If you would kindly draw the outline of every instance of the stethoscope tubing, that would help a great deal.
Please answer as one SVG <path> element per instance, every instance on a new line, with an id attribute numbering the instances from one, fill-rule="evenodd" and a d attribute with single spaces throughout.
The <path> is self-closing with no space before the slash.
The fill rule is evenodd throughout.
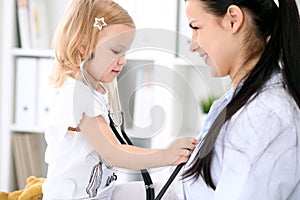
<path id="1" fill-rule="evenodd" d="M 146 193 L 146 200 L 154 200 L 155 194 L 155 193 L 152 180 L 150 175 L 148 171 L 146 169 L 142 169 L 141 172 L 142 177 L 145 185 Z M 112 119 L 110 115 L 108 115 L 109 117 L 110 122 L 110 126 L 116 137 L 122 145 L 123 144 L 133 145 L 132 141 L 129 138 L 125 132 L 123 128 L 121 128 L 123 139 L 117 130 Z M 122 119 L 123 117 L 123 112 L 122 114 Z M 123 122 L 125 121 L 123 120 L 122 120 Z"/>
<path id="2" fill-rule="evenodd" d="M 166 183 L 163 187 L 155 199 L 155 195 L 154 186 L 151 177 L 147 169 L 143 169 L 139 171 L 141 171 L 142 178 L 143 178 L 146 190 L 146 200 L 161 200 L 161 199 L 179 172 L 185 164 L 186 163 L 182 163 L 177 166 Z M 116 128 L 114 123 L 109 113 L 110 126 L 116 137 L 122 145 L 123 144 L 134 145 L 127 135 L 124 128 L 124 118 L 123 113 L 121 110 L 121 105 L 119 100 L 119 96 L 117 88 L 115 88 L 117 97 L 116 96 L 117 101 L 118 111 L 120 115 L 120 125 L 122 136 L 121 136 Z M 94 95 L 98 96 L 94 89 L 91 85 L 85 74 L 84 69 L 84 65 L 86 61 L 93 58 L 93 53 L 91 53 L 88 58 L 82 61 L 80 65 L 80 69 L 82 76 L 84 80 L 88 86 L 92 91 Z"/>
<path id="3" fill-rule="evenodd" d="M 119 114 L 120 114 L 119 118 L 120 123 L 121 131 L 123 138 L 121 136 L 115 127 L 115 125 L 109 113 L 110 126 L 116 137 L 122 145 L 123 144 L 134 145 L 127 135 L 124 130 L 124 118 L 123 113 L 121 110 L 121 105 L 119 99 L 119 94 L 117 88 L 115 88 L 118 110 Z M 153 184 L 151 177 L 149 173 L 146 169 L 144 169 L 140 171 L 145 185 L 146 191 L 146 200 L 154 200 L 155 194 Z M 88 58 L 87 58 L 81 62 L 80 67 L 80 71 L 83 78 L 86 83 L 93 93 L 94 95 L 98 96 L 94 89 L 91 85 L 84 71 L 84 65 L 86 61 L 93 58 L 93 53 L 91 53 Z"/>

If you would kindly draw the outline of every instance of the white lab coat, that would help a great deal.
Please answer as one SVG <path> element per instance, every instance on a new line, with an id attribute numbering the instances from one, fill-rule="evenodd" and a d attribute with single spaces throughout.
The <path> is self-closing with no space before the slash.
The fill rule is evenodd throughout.
<path id="1" fill-rule="evenodd" d="M 300 111 L 298 107 L 291 97 L 283 87 L 282 75 L 277 71 L 266 84 L 262 92 L 251 102 L 235 114 L 229 122 L 225 124 L 221 131 L 214 149 L 214 154 L 211 167 L 212 177 L 216 187 L 215 191 L 206 185 L 201 177 L 196 180 L 190 178 L 183 180 L 183 187 L 185 199 L 190 200 L 254 200 L 300 200 Z M 222 98 L 214 103 L 201 135 L 201 139 L 207 132 L 208 128 L 222 108 L 226 106 L 230 100 L 234 91 L 232 90 Z M 199 147 L 196 148 L 184 170 L 189 167 Z"/>

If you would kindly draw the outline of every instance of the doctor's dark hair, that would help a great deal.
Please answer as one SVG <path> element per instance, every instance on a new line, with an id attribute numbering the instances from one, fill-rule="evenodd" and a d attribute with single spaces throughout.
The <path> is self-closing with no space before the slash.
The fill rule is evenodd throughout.
<path id="1" fill-rule="evenodd" d="M 192 0 L 202 2 L 206 11 L 220 18 L 225 15 L 229 6 L 234 5 L 240 7 L 243 11 L 247 12 L 252 20 L 252 24 L 251 31 L 246 35 L 248 42 L 244 41 L 248 51 L 245 63 L 255 56 L 261 56 L 257 64 L 248 75 L 241 88 L 234 95 L 231 101 L 220 113 L 214 122 L 202 142 L 201 147 L 191 165 L 184 174 L 183 178 L 191 177 L 196 178 L 202 177 L 208 186 L 214 189 L 216 188 L 211 176 L 211 165 L 214 146 L 222 127 L 234 114 L 251 101 L 259 94 L 263 86 L 270 77 L 274 70 L 281 68 L 285 84 L 285 88 L 293 98 L 300 108 L 300 24 L 298 8 L 295 0 L 279 0 L 278 7 L 273 0 Z M 257 38 L 261 45 L 257 47 Z M 256 40 L 252 41 L 253 35 Z"/>

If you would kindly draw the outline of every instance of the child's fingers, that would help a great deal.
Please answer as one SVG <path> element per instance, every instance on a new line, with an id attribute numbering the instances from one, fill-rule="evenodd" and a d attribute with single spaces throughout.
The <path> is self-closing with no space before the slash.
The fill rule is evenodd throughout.
<path id="1" fill-rule="evenodd" d="M 193 151 L 195 148 L 196 147 L 195 144 L 189 144 L 191 145 L 187 148 L 191 151 Z"/>
<path id="2" fill-rule="evenodd" d="M 187 149 L 185 149 L 182 154 L 181 156 L 188 157 L 190 156 L 191 152 L 191 150 Z"/>
<path id="3" fill-rule="evenodd" d="M 195 146 L 198 142 L 195 138 L 191 137 L 184 137 L 177 139 L 170 147 L 169 149 L 175 157 L 172 157 L 175 159 L 170 163 L 177 165 L 181 163 L 187 162 L 191 154 L 191 153 L 195 148 Z"/>
<path id="4" fill-rule="evenodd" d="M 192 143 L 194 144 L 198 144 L 198 140 L 194 138 L 193 137 Z"/>
<path id="5" fill-rule="evenodd" d="M 182 148 L 186 149 L 193 150 L 195 149 L 195 145 L 199 142 L 194 138 L 185 138 L 184 146 Z"/>

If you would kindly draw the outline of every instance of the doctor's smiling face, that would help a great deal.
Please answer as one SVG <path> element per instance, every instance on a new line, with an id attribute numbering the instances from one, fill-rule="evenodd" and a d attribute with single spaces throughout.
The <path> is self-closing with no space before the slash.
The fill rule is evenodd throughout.
<path id="1" fill-rule="evenodd" d="M 239 33 L 243 19 L 241 15 L 241 9 L 236 6 L 229 6 L 226 15 L 218 16 L 208 9 L 206 1 L 196 0 L 186 0 L 186 13 L 189 21 L 189 25 L 192 29 L 192 39 L 190 47 L 190 51 L 199 53 L 199 55 L 210 68 L 212 77 L 223 77 L 229 75 L 232 80 L 242 65 L 242 40 Z"/>
<path id="2" fill-rule="evenodd" d="M 101 30 L 99 34 L 99 39 L 95 49 L 93 52 L 93 58 L 87 62 L 86 69 L 89 75 L 94 79 L 100 82 L 105 83 L 111 82 L 121 73 L 122 69 L 126 63 L 125 56 L 126 52 L 130 47 L 134 38 L 135 29 L 126 25 L 119 24 L 115 24 L 106 27 Z"/>

